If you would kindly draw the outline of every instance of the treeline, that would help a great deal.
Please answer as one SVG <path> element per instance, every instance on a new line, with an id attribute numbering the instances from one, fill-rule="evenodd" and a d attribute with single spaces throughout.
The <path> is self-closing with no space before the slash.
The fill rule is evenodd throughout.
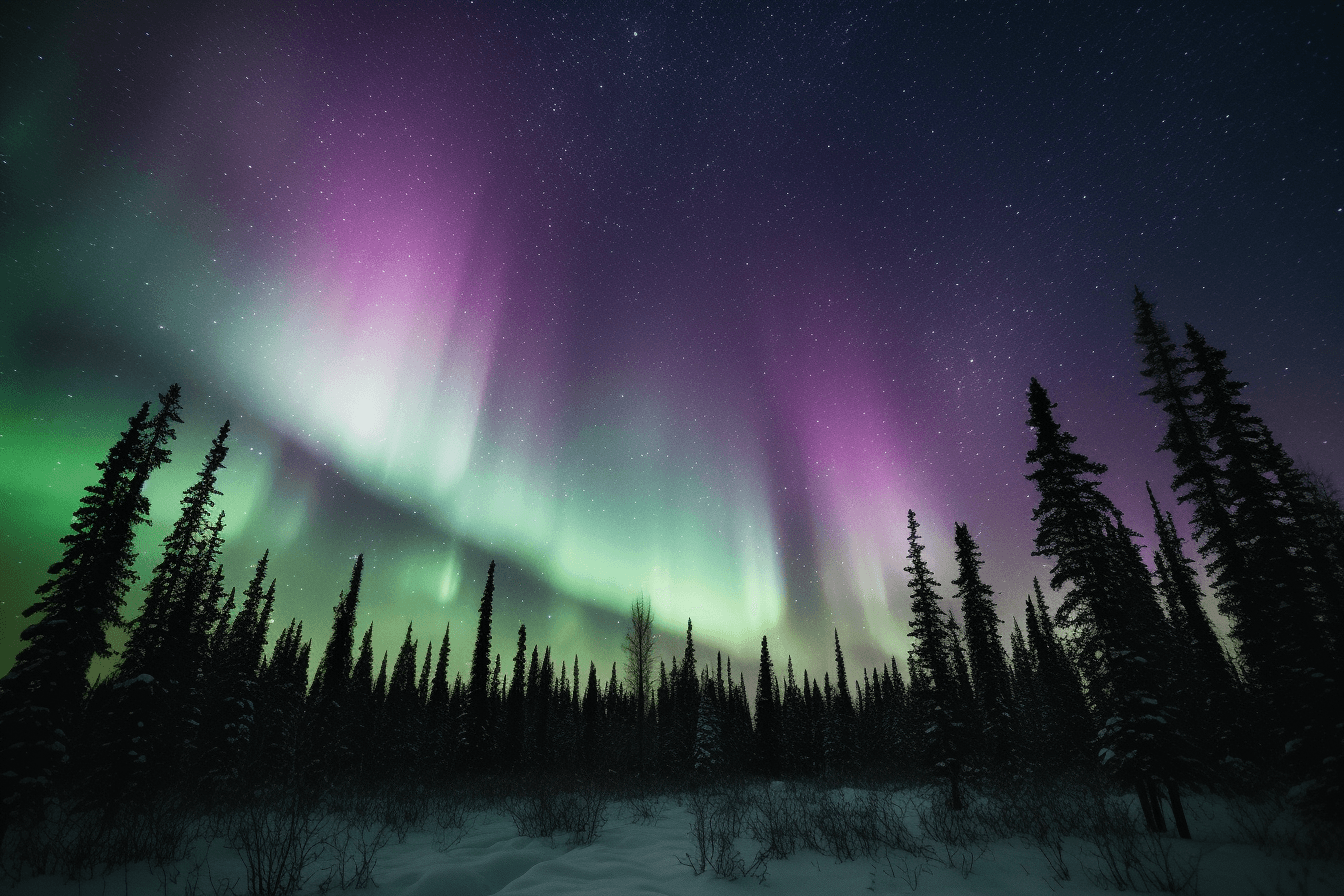
<path id="1" fill-rule="evenodd" d="M 494 565 L 487 571 L 469 667 L 449 679 L 450 633 L 421 641 L 409 626 L 397 656 L 374 657 L 371 630 L 355 627 L 364 563 L 357 559 L 319 657 L 297 619 L 267 644 L 277 591 L 264 554 L 241 595 L 225 586 L 220 557 L 224 519 L 213 507 L 217 474 L 227 458 L 228 422 L 211 445 L 147 584 L 140 616 L 125 624 L 121 611 L 135 580 L 133 535 L 148 513 L 144 483 L 169 457 L 181 400 L 176 385 L 131 418 L 78 507 L 61 556 L 38 592 L 14 667 L 0 683 L 0 824 L 34 825 L 55 802 L 109 812 L 150 807 L 165 794 L 244 800 L 261 789 L 375 786 L 409 778 L 429 784 L 467 775 L 638 774 L 685 781 L 713 775 L 942 777 L 953 809 L 961 807 L 963 783 L 983 775 L 1026 776 L 1101 769 L 1138 794 L 1151 828 L 1162 828 L 1166 801 L 1183 836 L 1182 787 L 1273 775 L 1304 787 L 1316 809 L 1340 809 L 1338 758 L 1344 733 L 1338 688 L 1344 640 L 1344 513 L 1328 484 L 1300 470 L 1244 401 L 1219 352 L 1191 327 L 1179 347 L 1137 289 L 1133 305 L 1150 397 L 1164 409 L 1169 425 L 1160 446 L 1175 459 L 1174 491 L 1193 507 L 1194 539 L 1237 650 L 1226 650 L 1203 607 L 1196 568 L 1171 517 L 1153 497 L 1153 570 L 1143 560 L 1133 531 L 1099 486 L 1105 467 L 1075 450 L 1043 385 L 1031 380 L 1027 418 L 1037 441 L 1026 457 L 1038 493 L 1036 553 L 1053 561 L 1051 588 L 1065 591 L 1053 615 L 1037 582 L 1005 644 L 995 595 L 981 576 L 980 551 L 964 523 L 954 528 L 957 577 L 946 587 L 931 577 L 913 510 L 907 515 L 912 648 L 903 673 L 897 659 L 851 675 L 834 631 L 835 668 L 797 675 L 789 657 L 780 670 L 763 636 L 754 694 L 728 660 L 698 656 L 689 621 L 682 655 L 653 669 L 650 607 L 634 605 L 624 671 L 554 654 L 519 629 L 511 660 L 493 646 Z M 129 632 L 112 674 L 90 686 L 91 660 L 113 655 L 106 633 L 119 625 Z"/>

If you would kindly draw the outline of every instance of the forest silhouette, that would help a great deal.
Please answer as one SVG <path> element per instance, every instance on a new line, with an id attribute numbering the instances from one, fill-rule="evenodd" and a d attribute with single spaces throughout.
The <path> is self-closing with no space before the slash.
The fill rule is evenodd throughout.
<path id="1" fill-rule="evenodd" d="M 40 851 L 80 824 L 125 832 L 170 806 L 189 814 L 233 806 L 259 830 L 290 809 L 373 794 L 521 787 L 557 795 L 550 826 L 597 835 L 602 794 L 636 786 L 696 793 L 732 781 L 917 782 L 936 788 L 946 813 L 967 812 L 968 792 L 992 786 L 1062 786 L 1065 781 L 1134 796 L 1147 831 L 1192 836 L 1181 798 L 1192 792 L 1291 791 L 1297 811 L 1320 825 L 1340 820 L 1344 712 L 1339 687 L 1344 657 L 1344 511 L 1329 479 L 1299 467 L 1249 406 L 1219 351 L 1189 324 L 1179 345 L 1137 288 L 1132 303 L 1146 391 L 1167 421 L 1158 449 L 1173 461 L 1172 489 L 1192 510 L 1188 540 L 1151 490 L 1152 567 L 1143 560 L 1134 530 L 1101 487 L 1106 466 L 1090 459 L 1058 421 L 1045 384 L 1031 379 L 1024 408 L 1035 443 L 1025 457 L 1037 495 L 1035 552 L 1051 565 L 1008 632 L 982 571 L 979 547 L 966 524 L 955 524 L 955 580 L 933 580 L 914 509 L 907 512 L 911 651 L 858 674 L 846 668 L 842 632 L 833 629 L 834 667 L 796 671 L 790 656 L 781 667 L 762 636 L 754 694 L 729 657 L 697 655 L 692 618 L 670 666 L 653 655 L 653 607 L 641 599 L 632 605 L 623 669 L 530 642 L 523 624 L 505 654 L 492 627 L 497 568 L 486 569 L 468 667 L 450 680 L 451 635 L 407 630 L 396 656 L 374 656 L 372 627 L 356 630 L 365 561 L 357 558 L 327 631 L 315 634 L 296 619 L 275 627 L 277 586 L 264 553 L 241 594 L 225 584 L 217 478 L 228 457 L 230 424 L 221 425 L 162 544 L 137 617 L 122 618 L 128 595 L 137 587 L 135 538 L 149 511 L 143 487 L 170 456 L 183 399 L 176 384 L 137 411 L 98 467 L 34 603 L 15 664 L 0 682 L 0 849 L 8 868 L 51 870 L 80 861 Z M 160 847 L 152 833 L 118 842 L 127 862 Z M 1200 567 L 1231 636 L 1223 640 L 1205 608 Z M 253 891 L 293 892 L 299 879 L 258 879 Z M 691 870 L 705 871 L 717 853 L 703 839 Z M 95 658 L 112 659 L 112 673 L 90 683 Z M 107 633 L 125 628 L 125 647 L 114 653 Z M 527 815 L 518 832 L 547 828 Z M 726 859 L 729 877 L 753 872 Z"/>

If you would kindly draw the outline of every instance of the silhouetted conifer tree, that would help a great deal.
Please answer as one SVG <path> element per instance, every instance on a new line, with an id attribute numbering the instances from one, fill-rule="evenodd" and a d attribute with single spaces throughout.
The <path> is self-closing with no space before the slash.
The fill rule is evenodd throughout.
<path id="1" fill-rule="evenodd" d="M 486 765 L 489 758 L 486 752 L 490 744 L 489 735 L 494 723 L 490 713 L 489 679 L 490 675 L 491 621 L 493 601 L 495 563 L 491 561 L 479 611 L 479 619 L 466 693 L 461 735 L 465 762 L 473 766 Z"/>
<path id="2" fill-rule="evenodd" d="M 705 691 L 702 687 L 702 695 L 697 708 L 694 745 L 691 770 L 696 776 L 713 776 L 725 769 L 724 742 L 724 710 L 717 692 L 712 687 Z"/>
<path id="3" fill-rule="evenodd" d="M 363 554 L 357 557 L 352 573 L 349 588 L 339 596 L 337 605 L 332 609 L 334 614 L 332 632 L 315 673 L 310 693 L 310 699 L 315 706 L 337 703 L 344 697 L 349 684 L 354 658 L 354 636 L 363 568 Z"/>
<path id="4" fill-rule="evenodd" d="M 136 580 L 134 542 L 135 527 L 146 521 L 150 505 L 142 490 L 152 472 L 171 458 L 166 445 L 174 436 L 173 423 L 179 423 L 180 388 L 175 384 L 159 397 L 160 409 L 151 419 L 149 402 L 142 406 L 100 464 L 100 481 L 87 488 L 73 517 L 71 533 L 62 538 L 63 556 L 47 570 L 51 578 L 37 589 L 39 600 L 22 612 L 25 618 L 41 617 L 20 633 L 23 645 L 10 672 L 0 682 L 0 842 L 12 818 L 27 822 L 39 816 L 56 777 L 69 758 L 80 707 L 87 689 L 87 674 L 93 658 L 110 656 L 107 628 L 122 625 L 121 610 L 127 593 Z"/>
<path id="5" fill-rule="evenodd" d="M 964 523 L 956 523 L 954 538 L 959 575 L 953 582 L 965 622 L 967 647 L 974 690 L 976 714 L 983 723 L 988 757 L 996 763 L 1006 763 L 1013 755 L 1013 729 L 1011 687 L 1007 659 L 998 630 L 1001 621 L 994 606 L 992 589 L 981 579 L 980 570 L 982 563 L 979 549 Z"/>
<path id="6" fill-rule="evenodd" d="M 1318 762 L 1327 748 L 1324 726 L 1333 691 L 1324 674 L 1329 664 L 1322 628 L 1313 597 L 1317 586 L 1305 564 L 1304 543 L 1289 489 L 1293 465 L 1261 419 L 1240 398 L 1244 384 L 1233 381 L 1224 363 L 1226 353 L 1210 347 L 1199 332 L 1187 325 L 1187 347 L 1198 378 L 1193 389 L 1200 397 L 1199 414 L 1209 438 L 1212 457 L 1220 472 L 1228 529 L 1210 533 L 1208 544 L 1214 554 L 1209 566 L 1222 612 L 1232 621 L 1232 632 L 1254 682 L 1267 690 L 1287 753 L 1306 743 L 1309 762 Z"/>
<path id="7" fill-rule="evenodd" d="M 181 513 L 171 532 L 165 537 L 163 558 L 154 570 L 140 615 L 133 622 L 118 670 L 120 682 L 146 673 L 165 686 L 169 678 L 180 682 L 195 671 L 193 662 L 205 652 L 200 636 L 208 617 L 204 599 L 219 548 L 219 520 L 212 526 L 210 510 L 219 491 L 214 487 L 228 453 L 226 442 L 230 426 L 226 420 L 215 439 L 196 481 L 183 493 Z"/>
<path id="8" fill-rule="evenodd" d="M 1339 623 L 1321 625 L 1320 608 L 1327 594 L 1344 595 L 1344 568 L 1329 562 L 1330 551 L 1300 499 L 1302 476 L 1265 425 L 1240 398 L 1244 384 L 1233 381 L 1225 365 L 1226 353 L 1211 347 L 1197 330 L 1187 324 L 1184 351 L 1177 348 L 1141 291 L 1135 290 L 1136 341 L 1145 349 L 1143 373 L 1153 384 L 1145 391 L 1168 415 L 1168 430 L 1158 449 L 1171 451 L 1178 471 L 1172 484 L 1181 502 L 1192 502 L 1195 539 L 1206 562 L 1220 609 L 1229 619 L 1254 691 L 1266 696 L 1261 705 L 1273 721 L 1268 725 L 1285 750 L 1270 749 L 1270 755 L 1305 756 L 1305 769 L 1337 750 L 1340 728 L 1337 693 L 1341 658 L 1337 649 L 1332 661 L 1324 631 L 1339 631 Z"/>
<path id="9" fill-rule="evenodd" d="M 1038 702 L 1035 712 L 1038 728 L 1038 757 L 1048 758 L 1045 770 L 1056 771 L 1082 760 L 1094 738 L 1097 728 L 1088 704 L 1078 669 L 1058 636 L 1047 607 L 1038 580 L 1033 578 L 1033 596 L 1026 601 L 1027 637 L 1034 695 Z"/>
<path id="10" fill-rule="evenodd" d="M 277 639 L 271 657 L 258 675 L 258 750 L 252 777 L 259 782 L 301 788 L 309 778 L 307 747 L 311 738 L 308 731 L 309 721 L 305 708 L 312 641 L 303 641 L 302 622 L 293 619 Z"/>
<path id="11" fill-rule="evenodd" d="M 809 723 L 805 696 L 796 680 L 791 655 L 786 661 L 786 672 L 780 712 L 780 769 L 785 775 L 796 776 L 812 773 L 807 761 L 810 736 L 808 729 Z"/>
<path id="12" fill-rule="evenodd" d="M 1088 660 L 1087 678 L 1106 719 L 1098 738 L 1101 760 L 1121 779 L 1135 787 L 1153 830 L 1159 825 L 1160 807 L 1151 804 L 1154 779 L 1166 779 L 1181 833 L 1186 836 L 1176 780 L 1185 773 L 1172 710 L 1164 694 L 1170 645 L 1169 634 L 1146 568 L 1116 508 L 1102 493 L 1095 478 L 1107 469 L 1071 449 L 1075 438 L 1062 430 L 1051 414 L 1053 406 L 1043 387 L 1033 378 L 1029 388 L 1030 425 L 1036 433 L 1036 444 L 1026 457 L 1037 468 L 1029 476 L 1041 496 L 1033 517 L 1038 523 L 1035 554 L 1055 558 L 1051 587 L 1073 585 L 1060 610 L 1061 620 L 1076 627 L 1080 655 Z"/>
<path id="13" fill-rule="evenodd" d="M 403 774 L 413 769 L 419 757 L 419 718 L 421 706 L 416 681 L 416 660 L 418 652 L 418 643 L 412 640 L 413 624 L 408 627 L 389 679 L 387 699 L 384 707 L 382 728 L 386 743 L 387 770 L 394 775 Z"/>
<path id="14" fill-rule="evenodd" d="M 216 624 L 204 688 L 208 699 L 202 727 L 201 785 L 218 792 L 237 792 L 243 784 L 257 726 L 258 676 L 267 638 L 266 623 L 274 597 L 274 580 L 267 591 L 265 586 L 270 554 L 266 552 L 256 565 L 253 576 L 244 593 L 243 605 L 230 623 L 226 613 Z M 234 604 L 231 593 L 226 609 Z"/>
<path id="15" fill-rule="evenodd" d="M 312 719 L 314 741 L 312 758 L 317 768 L 330 780 L 341 776 L 349 767 L 352 758 L 349 740 L 351 719 L 348 696 L 354 659 L 354 640 L 364 561 L 360 553 L 353 568 L 348 589 L 341 594 L 333 611 L 332 631 L 316 670 L 308 698 Z"/>
<path id="16" fill-rule="evenodd" d="M 582 762 L 586 768 L 595 769 L 600 766 L 600 749 L 605 740 L 603 704 L 595 663 L 590 662 L 590 668 L 583 698 L 582 709 Z"/>
<path id="17" fill-rule="evenodd" d="M 451 692 L 447 677 L 447 668 L 450 657 L 450 627 L 446 625 L 428 694 L 424 719 L 424 729 L 425 745 L 423 750 L 425 761 L 431 764 L 431 770 L 437 776 L 441 776 L 452 757 L 455 740 L 450 739 L 451 720 L 450 711 Z"/>
<path id="18" fill-rule="evenodd" d="M 223 514 L 210 521 L 217 477 L 227 455 L 228 422 L 217 433 L 196 480 L 183 494 L 180 517 L 164 540 L 164 554 L 150 581 L 141 613 L 131 624 L 129 637 L 111 686 L 100 690 L 90 706 L 91 732 L 98 738 L 89 783 L 92 800 L 107 807 L 123 801 L 142 803 L 175 780 L 195 754 L 196 735 L 201 723 L 200 662 L 208 655 L 209 635 L 219 611 L 213 602 L 222 593 L 215 561 L 222 544 Z"/>
<path id="19" fill-rule="evenodd" d="M 904 569 L 911 576 L 908 585 L 911 590 L 912 614 L 910 629 L 914 646 L 911 652 L 912 685 L 918 683 L 918 692 L 911 692 L 923 704 L 917 709 L 925 732 L 925 751 L 934 769 L 950 782 L 949 804 L 954 810 L 963 808 L 960 788 L 963 758 L 958 712 L 960 701 L 945 617 L 938 605 L 939 597 L 935 589 L 938 585 L 922 556 L 924 549 L 918 535 L 919 525 L 911 509 L 907 515 L 910 565 Z"/>
<path id="20" fill-rule="evenodd" d="M 1158 542 L 1153 554 L 1157 587 L 1166 605 L 1176 647 L 1173 657 L 1173 668 L 1178 674 L 1174 689 L 1186 720 L 1183 729 L 1198 738 L 1205 755 L 1215 758 L 1234 754 L 1237 750 L 1228 739 L 1231 732 L 1234 703 L 1237 699 L 1235 674 L 1202 605 L 1200 590 L 1192 563 L 1185 555 L 1171 515 L 1162 512 L 1149 485 L 1148 490 Z"/>
<path id="21" fill-rule="evenodd" d="M 834 648 L 837 676 L 837 686 L 832 690 L 828 676 L 825 680 L 827 685 L 827 709 L 823 726 L 824 754 L 827 774 L 846 773 L 853 769 L 856 759 L 856 714 L 853 699 L 849 689 L 843 654 L 838 637 L 838 629 L 833 629 Z"/>
<path id="22" fill-rule="evenodd" d="M 520 624 L 512 674 L 505 703 L 504 737 L 500 746 L 501 760 L 510 767 L 517 767 L 522 758 L 524 745 L 525 730 L 526 660 L 526 626 Z"/>
<path id="23" fill-rule="evenodd" d="M 780 770 L 780 696 L 766 637 L 763 636 L 755 702 L 755 729 L 756 739 L 755 750 L 756 766 L 762 774 L 777 776 Z"/>
<path id="24" fill-rule="evenodd" d="M 374 654 L 372 644 L 372 623 L 363 634 L 358 654 L 353 666 L 345 702 L 348 709 L 348 737 L 351 754 L 351 768 L 357 779 L 362 781 L 368 779 L 374 769 L 379 767 L 381 759 L 377 748 L 380 740 L 378 731 L 379 721 L 374 692 Z"/>

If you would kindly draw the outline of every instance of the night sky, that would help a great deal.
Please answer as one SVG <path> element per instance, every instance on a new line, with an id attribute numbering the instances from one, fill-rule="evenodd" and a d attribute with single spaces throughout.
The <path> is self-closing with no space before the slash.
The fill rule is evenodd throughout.
<path id="1" fill-rule="evenodd" d="M 751 675 L 765 633 L 778 663 L 829 669 L 831 629 L 838 626 L 851 670 L 908 651 L 905 511 L 916 510 L 935 573 L 951 597 L 953 521 L 969 523 L 1005 620 L 1016 614 L 1045 560 L 1033 557 L 1025 388 L 1039 376 L 1083 452 L 1111 467 L 1102 484 L 1137 530 L 1151 529 L 1144 480 L 1172 507 L 1170 456 L 1154 453 L 1163 420 L 1141 391 L 1129 300 L 1137 283 L 1173 328 L 1188 320 L 1224 349 L 1253 406 L 1296 458 L 1325 473 L 1344 474 L 1344 20 L 1338 4 L 1057 4 L 1028 8 L 1002 3 L 230 3 L 42 3 L 4 13 L 0 164 L 0 667 L 9 668 L 28 607 L 97 463 L 141 402 L 181 381 L 185 408 L 172 463 L 150 481 L 153 525 L 137 536 L 146 572 L 220 423 L 234 425 L 223 491 L 226 581 L 241 590 L 266 547 L 278 582 L 277 625 L 299 616 L 320 648 L 356 554 L 367 556 L 359 624 L 374 623 L 377 649 L 394 649 L 411 620 L 422 646 L 452 622 L 453 670 L 465 669 L 487 562 L 498 560 L 494 648 L 509 657 L 520 621 L 535 639 L 609 670 L 632 598 L 649 594 L 669 663 L 692 617 L 702 659 L 723 648 Z"/>

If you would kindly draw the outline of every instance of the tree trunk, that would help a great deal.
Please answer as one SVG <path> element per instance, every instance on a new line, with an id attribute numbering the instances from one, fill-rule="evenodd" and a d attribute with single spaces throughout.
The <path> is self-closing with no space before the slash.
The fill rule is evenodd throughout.
<path id="1" fill-rule="evenodd" d="M 1162 801 L 1160 788 L 1157 781 L 1149 778 L 1145 783 L 1149 792 L 1152 805 L 1153 818 L 1155 826 L 1153 831 L 1164 834 L 1167 830 L 1165 819 L 1165 814 L 1162 809 Z"/>
<path id="2" fill-rule="evenodd" d="M 1166 781 L 1177 832 L 1182 839 L 1192 839 L 1181 801 L 1177 784 L 1175 780 L 1170 778 Z"/>
<path id="3" fill-rule="evenodd" d="M 1153 806 L 1145 780 L 1140 779 L 1135 782 L 1135 788 L 1144 816 L 1147 829 L 1150 832 L 1156 832 L 1157 829 L 1154 817 Z"/>

